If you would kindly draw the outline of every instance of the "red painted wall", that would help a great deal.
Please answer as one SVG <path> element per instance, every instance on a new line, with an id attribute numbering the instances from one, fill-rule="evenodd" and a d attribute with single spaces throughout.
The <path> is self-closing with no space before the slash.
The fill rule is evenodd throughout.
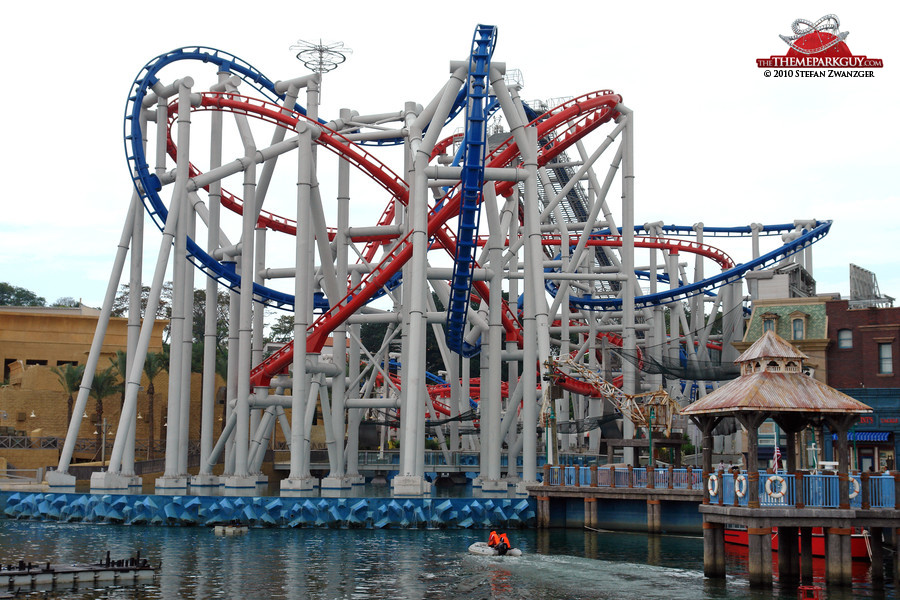
<path id="1" fill-rule="evenodd" d="M 828 337 L 831 341 L 827 351 L 827 359 L 828 385 L 835 388 L 900 388 L 900 307 L 882 308 L 849 309 L 848 300 L 826 302 L 826 312 L 828 320 Z M 878 373 L 878 347 L 879 343 L 890 343 L 892 348 L 892 375 L 883 375 Z M 851 329 L 853 338 L 853 347 L 848 349 L 838 348 L 838 332 L 842 329 Z"/>

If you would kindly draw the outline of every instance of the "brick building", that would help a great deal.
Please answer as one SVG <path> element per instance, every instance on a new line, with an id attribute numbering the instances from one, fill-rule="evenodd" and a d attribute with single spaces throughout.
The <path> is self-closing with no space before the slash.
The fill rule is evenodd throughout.
<path id="1" fill-rule="evenodd" d="M 831 340 L 827 355 L 828 384 L 872 407 L 875 411 L 873 415 L 863 417 L 851 438 L 859 457 L 859 467 L 867 471 L 870 465 L 876 469 L 895 468 L 900 438 L 900 327 L 900 307 L 879 307 L 852 308 L 846 299 L 826 302 L 828 322 L 828 336 Z"/>

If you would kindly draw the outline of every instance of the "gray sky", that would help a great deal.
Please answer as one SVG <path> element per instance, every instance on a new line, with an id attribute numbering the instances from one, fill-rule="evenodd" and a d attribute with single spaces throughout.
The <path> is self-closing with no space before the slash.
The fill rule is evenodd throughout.
<path id="1" fill-rule="evenodd" d="M 492 3 L 462 1 L 442 5 L 420 2 L 345 2 L 316 5 L 294 2 L 163 2 L 152 3 L 94 2 L 15 3 L 5 9 L 7 28 L 0 40 L 6 67 L 0 106 L 4 198 L 0 232 L 0 280 L 30 289 L 51 302 L 66 295 L 100 306 L 131 192 L 122 136 L 126 94 L 140 68 L 156 55 L 184 45 L 208 45 L 236 54 L 276 81 L 306 73 L 288 48 L 299 39 L 341 41 L 354 51 L 345 64 L 324 80 L 322 117 L 333 118 L 341 106 L 372 114 L 400 110 L 404 101 L 428 102 L 447 78 L 449 61 L 467 58 L 476 23 L 499 26 L 495 59 L 524 72 L 524 99 L 565 97 L 605 88 L 619 92 L 635 114 L 636 220 L 716 226 L 786 223 L 797 219 L 834 219 L 833 231 L 814 248 L 817 291 L 848 293 L 848 263 L 855 263 L 876 273 L 882 292 L 900 298 L 900 269 L 895 248 L 900 234 L 897 175 L 900 171 L 900 122 L 897 95 L 900 90 L 900 46 L 895 29 L 900 8 L 892 4 L 859 3 L 840 8 L 817 2 L 698 3 L 573 1 L 562 3 Z M 885 60 L 873 78 L 765 78 L 754 59 L 784 54 L 788 48 L 779 38 L 797 17 L 813 20 L 836 11 L 852 53 Z M 148 247 L 160 243 L 155 229 L 146 230 Z"/>

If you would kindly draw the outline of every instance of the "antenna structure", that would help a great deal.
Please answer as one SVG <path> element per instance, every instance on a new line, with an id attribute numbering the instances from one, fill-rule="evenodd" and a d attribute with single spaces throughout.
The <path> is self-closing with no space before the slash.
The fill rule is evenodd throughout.
<path id="1" fill-rule="evenodd" d="M 350 48 L 346 48 L 342 42 L 324 43 L 320 38 L 319 43 L 299 40 L 289 48 L 297 51 L 296 58 L 300 61 L 310 70 L 316 73 L 326 73 L 335 69 L 346 60 L 347 54 L 353 53 Z"/>

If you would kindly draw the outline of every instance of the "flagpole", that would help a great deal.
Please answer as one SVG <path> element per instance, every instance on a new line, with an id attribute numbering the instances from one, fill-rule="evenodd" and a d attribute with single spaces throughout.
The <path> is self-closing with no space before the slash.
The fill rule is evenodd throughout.
<path id="1" fill-rule="evenodd" d="M 779 464 L 781 455 L 780 451 L 779 440 L 779 428 L 776 422 L 775 424 L 774 431 L 774 450 L 773 454 L 774 458 L 774 470 L 776 474 L 779 469 Z"/>

